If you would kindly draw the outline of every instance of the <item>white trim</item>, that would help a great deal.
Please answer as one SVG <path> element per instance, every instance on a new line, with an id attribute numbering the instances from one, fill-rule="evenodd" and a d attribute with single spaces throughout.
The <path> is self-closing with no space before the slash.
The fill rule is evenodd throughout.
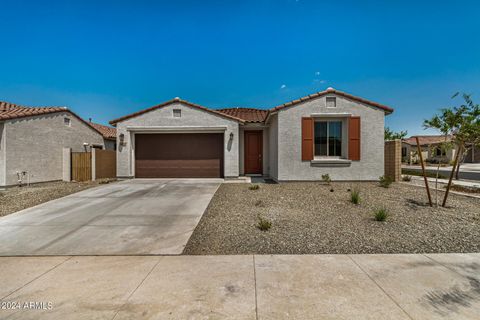
<path id="1" fill-rule="evenodd" d="M 316 118 L 320 117 L 324 118 L 323 117 L 327 118 L 332 117 L 350 117 L 354 115 L 351 113 L 313 113 L 309 116 Z M 331 109 L 333 109 L 332 107 Z"/>
<path id="2" fill-rule="evenodd" d="M 323 166 L 350 166 L 352 161 L 347 159 L 337 158 L 326 158 L 318 159 L 319 158 L 310 161 L 312 165 Z"/>
<path id="3" fill-rule="evenodd" d="M 131 126 L 126 128 L 127 131 L 138 133 L 167 133 L 172 132 L 176 133 L 187 132 L 189 133 L 198 132 L 212 133 L 217 132 L 223 132 L 227 130 L 227 126 L 214 126 L 210 127 L 200 126 L 145 126 L 147 127 L 141 126 Z"/>

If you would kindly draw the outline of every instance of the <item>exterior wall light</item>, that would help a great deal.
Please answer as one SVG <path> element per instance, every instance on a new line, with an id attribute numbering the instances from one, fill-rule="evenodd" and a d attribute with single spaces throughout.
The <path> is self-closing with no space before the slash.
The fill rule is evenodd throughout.
<path id="1" fill-rule="evenodd" d="M 125 140 L 124 142 L 125 136 L 122 132 L 119 136 L 119 144 L 121 145 L 125 145 Z"/>
<path id="2" fill-rule="evenodd" d="M 232 131 L 229 136 L 230 136 L 230 140 L 233 140 L 234 135 Z"/>

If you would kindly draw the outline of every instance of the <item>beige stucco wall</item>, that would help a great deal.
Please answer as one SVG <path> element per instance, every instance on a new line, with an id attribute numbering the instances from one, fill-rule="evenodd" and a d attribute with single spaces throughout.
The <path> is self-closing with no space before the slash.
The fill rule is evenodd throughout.
<path id="1" fill-rule="evenodd" d="M 272 179 L 278 180 L 278 119 L 277 115 L 272 115 L 268 122 L 269 128 L 268 132 L 269 142 L 269 174 Z"/>
<path id="2" fill-rule="evenodd" d="M 4 125 L 5 144 L 6 155 L 5 168 L 5 185 L 16 185 L 18 182 L 17 172 L 27 171 L 29 175 L 31 183 L 48 181 L 61 180 L 62 176 L 63 148 L 70 148 L 74 151 L 85 151 L 84 143 L 103 145 L 103 137 L 89 126 L 74 116 L 67 112 L 50 114 L 16 119 L 6 121 Z M 71 118 L 71 123 L 70 127 L 64 124 L 64 117 Z M 25 177 L 25 183 L 28 177 Z"/>
<path id="3" fill-rule="evenodd" d="M 326 95 L 284 109 L 278 112 L 278 181 L 308 180 L 321 180 L 322 174 L 329 174 L 332 180 L 376 180 L 384 174 L 384 111 L 337 95 L 336 108 L 326 108 Z M 302 117 L 311 117 L 315 115 L 328 114 L 348 114 L 361 117 L 361 161 L 353 161 L 347 166 L 321 165 L 315 164 L 310 161 L 302 161 L 301 156 L 301 121 Z M 348 132 L 344 128 L 343 150 L 348 150 Z M 344 152 L 343 157 L 349 156 Z M 346 127 L 346 118 L 343 126 Z"/>
<path id="4" fill-rule="evenodd" d="M 238 177 L 239 173 L 239 125 L 237 121 L 209 112 L 198 109 L 178 102 L 166 106 L 117 123 L 117 141 L 119 141 L 119 135 L 124 134 L 124 139 L 125 145 L 117 144 L 117 177 L 134 177 L 135 142 L 134 139 L 136 132 L 145 133 L 140 127 L 152 133 L 166 133 L 166 130 L 174 130 L 180 133 L 182 128 L 187 132 L 195 132 L 195 127 L 199 130 L 210 127 L 220 127 L 225 128 L 224 133 L 224 177 Z M 181 118 L 173 117 L 173 109 L 181 109 Z M 230 141 L 230 133 L 233 133 L 233 139 Z"/>
<path id="5" fill-rule="evenodd" d="M 6 139 L 4 131 L 5 128 L 4 123 L 0 123 L 0 186 L 4 186 L 5 184 L 5 172 L 6 168 L 5 163 L 6 165 L 5 152 L 5 141 Z"/>

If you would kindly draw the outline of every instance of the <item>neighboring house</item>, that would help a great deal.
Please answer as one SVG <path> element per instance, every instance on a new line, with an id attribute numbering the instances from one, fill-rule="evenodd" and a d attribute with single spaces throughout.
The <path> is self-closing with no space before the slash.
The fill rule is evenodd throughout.
<path id="1" fill-rule="evenodd" d="M 402 140 L 402 161 L 411 164 L 419 163 L 418 148 L 417 149 L 416 137 L 418 137 L 422 153 L 423 160 L 432 163 L 443 163 L 447 164 L 454 159 L 456 153 L 455 146 L 452 144 L 450 148 L 446 150 L 440 146 L 446 142 L 451 143 L 453 137 L 449 136 L 446 137 L 441 135 L 421 135 L 415 136 Z"/>
<path id="2" fill-rule="evenodd" d="M 90 118 L 89 120 L 89 124 L 103 135 L 104 141 L 104 148 L 107 150 L 116 150 L 116 128 L 111 127 L 92 122 Z"/>
<path id="3" fill-rule="evenodd" d="M 176 98 L 161 104 L 111 121 L 117 128 L 117 177 L 140 178 L 167 177 L 216 177 L 233 178 L 243 175 L 261 175 L 270 177 L 276 181 L 321 180 L 323 174 L 329 174 L 333 180 L 377 180 L 384 172 L 384 116 L 394 111 L 389 107 L 329 88 L 324 91 L 313 94 L 268 110 L 248 108 L 210 109 Z"/>
<path id="4" fill-rule="evenodd" d="M 104 148 L 104 139 L 101 132 L 93 127 L 74 113 L 66 108 L 62 107 L 26 107 L 0 101 L 0 186 L 10 186 L 28 182 L 32 183 L 50 181 L 61 180 L 63 166 L 62 161 L 63 157 L 62 148 L 70 148 L 74 151 L 88 151 L 93 147 Z"/>

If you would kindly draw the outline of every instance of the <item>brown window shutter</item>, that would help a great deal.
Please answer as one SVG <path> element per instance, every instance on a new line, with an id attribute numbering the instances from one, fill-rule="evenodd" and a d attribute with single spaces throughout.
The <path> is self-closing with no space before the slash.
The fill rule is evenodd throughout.
<path id="1" fill-rule="evenodd" d="M 302 161 L 308 161 L 313 160 L 314 154 L 313 156 L 314 145 L 313 147 L 314 139 L 314 123 L 313 118 L 308 117 L 304 117 L 303 119 L 302 117 Z"/>
<path id="2" fill-rule="evenodd" d="M 361 152 L 360 143 L 361 138 L 360 121 L 360 117 L 350 117 L 349 120 L 348 137 L 349 135 L 348 148 L 348 159 L 355 161 L 359 161 Z"/>

